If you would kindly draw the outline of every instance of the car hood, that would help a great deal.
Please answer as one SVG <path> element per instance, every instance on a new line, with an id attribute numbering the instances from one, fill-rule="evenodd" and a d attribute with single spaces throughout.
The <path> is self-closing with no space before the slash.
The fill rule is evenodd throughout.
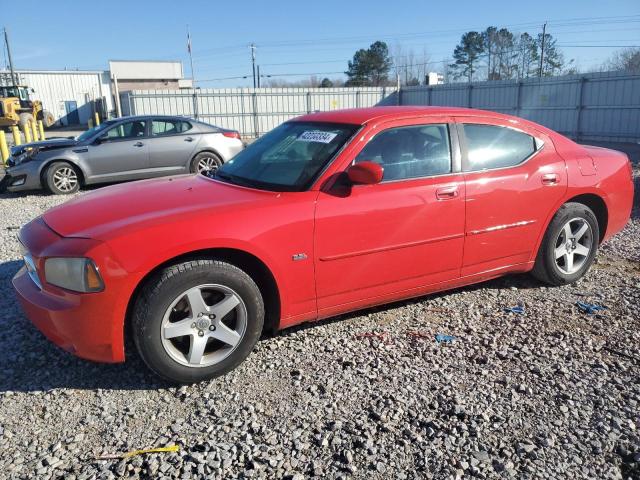
<path id="1" fill-rule="evenodd" d="M 89 238 L 107 241 L 125 230 L 149 228 L 160 223 L 176 221 L 187 221 L 192 217 L 196 219 L 222 209 L 227 213 L 231 207 L 238 209 L 245 207 L 249 208 L 266 198 L 275 197 L 278 193 L 257 190 L 228 184 L 199 175 L 182 175 L 178 176 L 132 182 L 103 188 L 83 194 L 64 204 L 47 211 L 43 216 L 44 221 L 53 231 L 64 237 Z"/>
<path id="2" fill-rule="evenodd" d="M 33 142 L 13 147 L 12 150 L 12 155 L 19 155 L 28 149 L 36 149 L 39 151 L 55 149 L 67 148 L 72 147 L 78 144 L 79 142 L 72 138 L 55 138 L 51 139 L 37 142 Z"/>

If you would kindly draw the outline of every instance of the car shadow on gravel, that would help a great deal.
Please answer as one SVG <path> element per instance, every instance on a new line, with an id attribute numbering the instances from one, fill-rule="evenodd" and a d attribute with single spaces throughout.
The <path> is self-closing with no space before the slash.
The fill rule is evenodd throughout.
<path id="1" fill-rule="evenodd" d="M 4 373 L 0 376 L 0 392 L 44 392 L 55 389 L 99 390 L 155 390 L 172 386 L 151 373 L 136 353 L 133 345 L 127 345 L 127 361 L 122 364 L 103 364 L 80 359 L 52 344 L 32 325 L 21 310 L 11 284 L 11 279 L 22 265 L 21 261 L 14 260 L 0 263 L 0 289 L 4 294 L 0 300 L 0 333 L 0 355 L 0 364 Z M 458 291 L 472 291 L 478 289 L 505 289 L 516 287 L 520 289 L 538 288 L 541 284 L 528 275 L 513 275 L 471 286 L 362 310 L 317 322 L 310 322 L 280 332 L 275 335 L 286 337 L 295 332 L 360 316 L 422 302 Z"/>
<path id="2" fill-rule="evenodd" d="M 472 292 L 478 290 L 508 290 L 514 288 L 520 290 L 537 289 L 546 285 L 528 274 L 513 274 L 491 280 L 458 288 L 429 294 L 395 302 L 367 308 L 314 322 L 312 321 L 286 329 L 276 333 L 276 335 L 285 337 L 294 333 L 321 325 L 326 325 L 371 314 L 421 303 L 462 292 Z M 505 305 L 506 308 L 514 305 Z"/>

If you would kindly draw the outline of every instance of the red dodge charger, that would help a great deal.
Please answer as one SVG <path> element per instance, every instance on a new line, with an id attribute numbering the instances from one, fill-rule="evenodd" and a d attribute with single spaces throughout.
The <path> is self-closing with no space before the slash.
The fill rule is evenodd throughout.
<path id="1" fill-rule="evenodd" d="M 171 177 L 118 185 L 86 193 L 30 222 L 20 232 L 25 264 L 12 281 L 27 316 L 53 343 L 83 358 L 104 362 L 124 362 L 125 332 L 132 337 L 141 357 L 154 372 L 173 382 L 195 382 L 221 375 L 237 366 L 248 356 L 262 333 L 366 307 L 466 285 L 510 273 L 531 271 L 538 279 L 555 286 L 577 281 L 590 268 L 599 244 L 623 228 L 630 216 L 633 194 L 632 171 L 628 157 L 616 151 L 580 145 L 544 127 L 516 117 L 470 109 L 435 107 L 379 107 L 309 114 L 284 123 L 251 145 L 214 173 Z"/>

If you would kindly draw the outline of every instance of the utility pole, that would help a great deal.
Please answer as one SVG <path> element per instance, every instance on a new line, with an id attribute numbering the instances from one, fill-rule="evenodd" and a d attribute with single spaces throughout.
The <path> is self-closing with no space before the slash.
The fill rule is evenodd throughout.
<path id="1" fill-rule="evenodd" d="M 540 63 L 539 68 L 539 77 L 542 77 L 543 72 L 544 50 L 545 43 L 546 37 L 546 27 L 547 23 L 545 22 L 543 26 L 542 36 L 541 47 Z"/>
<path id="2" fill-rule="evenodd" d="M 253 88 L 255 89 L 257 85 L 256 70 L 256 45 L 252 42 L 249 47 L 251 50 L 252 61 L 253 79 Z"/>
<path id="3" fill-rule="evenodd" d="M 8 37 L 8 33 L 6 27 L 4 29 L 4 35 L 7 53 L 9 64 L 11 75 L 11 79 L 13 83 L 13 87 L 17 89 L 17 86 L 18 82 L 16 77 L 12 60 L 11 51 Z"/>
<path id="4" fill-rule="evenodd" d="M 257 65 L 257 87 L 259 88 L 261 87 L 260 82 L 261 75 L 260 74 L 260 67 L 261 66 Z"/>

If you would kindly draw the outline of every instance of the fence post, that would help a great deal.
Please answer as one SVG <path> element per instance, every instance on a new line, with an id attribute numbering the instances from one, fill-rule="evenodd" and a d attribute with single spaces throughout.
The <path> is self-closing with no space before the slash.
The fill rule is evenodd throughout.
<path id="1" fill-rule="evenodd" d="M 467 87 L 468 91 L 467 106 L 468 108 L 472 108 L 472 92 L 473 86 L 470 82 Z"/>
<path id="2" fill-rule="evenodd" d="M 398 106 L 402 105 L 402 95 L 403 91 L 401 86 L 397 91 L 397 104 Z"/>
<path id="3" fill-rule="evenodd" d="M 311 113 L 311 92 L 312 91 L 308 90 L 306 96 L 307 112 L 308 114 Z"/>
<path id="4" fill-rule="evenodd" d="M 432 87 L 428 87 L 427 90 L 427 106 L 431 106 L 432 102 Z"/>
<path id="5" fill-rule="evenodd" d="M 584 108 L 583 95 L 584 89 L 584 85 L 587 80 L 584 76 L 580 78 L 578 88 L 578 105 L 576 106 L 577 110 L 576 118 L 575 137 L 576 141 L 579 141 L 581 137 L 581 130 L 582 112 Z"/>
<path id="6" fill-rule="evenodd" d="M 257 105 L 258 105 L 257 100 L 257 94 L 255 88 L 252 93 L 252 106 L 253 110 L 254 132 L 254 138 L 258 138 L 259 134 L 258 116 Z"/>
<path id="7" fill-rule="evenodd" d="M 515 114 L 516 116 L 520 116 L 521 106 L 521 97 L 522 81 L 518 81 L 517 84 L 516 97 Z"/>
<path id="8" fill-rule="evenodd" d="M 360 90 L 357 90 L 355 96 L 356 109 L 360 107 Z"/>
<path id="9" fill-rule="evenodd" d="M 194 88 L 193 99 L 193 105 L 194 117 L 197 121 L 199 117 L 198 106 L 197 89 Z"/>

